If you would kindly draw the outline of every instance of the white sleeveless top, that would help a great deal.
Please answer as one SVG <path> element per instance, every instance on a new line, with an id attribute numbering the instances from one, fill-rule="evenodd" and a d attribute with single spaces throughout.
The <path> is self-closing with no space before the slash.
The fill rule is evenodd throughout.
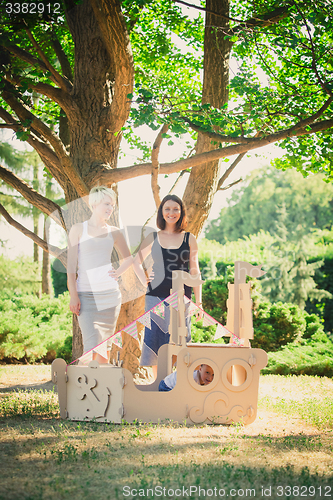
<path id="1" fill-rule="evenodd" d="M 78 265 L 77 292 L 101 292 L 113 290 L 119 290 L 118 282 L 107 273 L 112 269 L 111 260 L 111 254 L 114 246 L 114 242 L 110 227 L 108 225 L 108 235 L 97 237 L 93 237 L 88 234 L 88 221 L 84 221 L 83 226 L 82 235 L 79 241 L 78 248 Z"/>

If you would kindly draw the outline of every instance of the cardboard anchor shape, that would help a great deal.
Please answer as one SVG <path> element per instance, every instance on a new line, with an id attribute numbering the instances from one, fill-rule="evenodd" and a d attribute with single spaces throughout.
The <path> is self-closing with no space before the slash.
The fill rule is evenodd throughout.
<path id="1" fill-rule="evenodd" d="M 88 366 L 66 366 L 65 360 L 57 359 L 52 363 L 52 380 L 57 383 L 61 417 L 73 420 L 92 420 L 119 423 L 124 419 L 129 423 L 138 419 L 145 422 L 158 422 L 169 419 L 190 425 L 203 423 L 214 424 L 241 422 L 248 424 L 255 420 L 257 411 L 258 388 L 260 371 L 267 363 L 267 354 L 262 350 L 223 344 L 186 344 L 187 329 L 185 323 L 184 283 L 190 286 L 197 286 L 202 283 L 200 276 L 192 276 L 184 271 L 175 271 L 173 275 L 173 284 L 172 293 L 177 292 L 177 301 L 172 301 L 169 330 L 170 334 L 170 343 L 162 346 L 158 353 L 157 379 L 151 385 L 136 385 L 130 372 L 118 365 L 100 365 L 95 361 L 90 362 Z M 263 274 L 260 267 L 241 262 L 235 262 L 235 285 L 229 286 L 228 313 L 228 325 L 237 328 L 237 335 L 246 341 L 253 336 L 250 290 L 245 281 L 246 275 L 258 276 Z M 170 392 L 158 392 L 158 386 L 161 380 L 172 372 L 175 359 L 177 360 L 177 381 L 175 386 Z M 201 386 L 195 381 L 194 374 L 201 365 L 209 365 L 214 373 L 211 383 Z"/>

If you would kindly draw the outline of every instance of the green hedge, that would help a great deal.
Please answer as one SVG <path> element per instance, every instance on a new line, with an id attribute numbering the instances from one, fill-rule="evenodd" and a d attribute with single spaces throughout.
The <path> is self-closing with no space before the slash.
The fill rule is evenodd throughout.
<path id="1" fill-rule="evenodd" d="M 291 374 L 298 375 L 315 375 L 320 376 L 333 377 L 333 344 L 326 336 L 326 340 L 309 343 L 302 345 L 286 345 L 277 352 L 268 354 L 268 366 L 261 371 L 265 374 L 276 374 L 287 375 Z"/>
<path id="2" fill-rule="evenodd" d="M 39 298 L 34 295 L 13 296 L 9 298 L 7 295 L 0 297 L 0 360 L 8 362 L 17 360 L 31 363 L 37 361 L 52 361 L 56 356 L 58 350 L 63 347 L 65 340 L 72 332 L 72 318 L 69 308 L 69 294 L 67 293 L 53 299 L 48 296 Z"/>
<path id="3" fill-rule="evenodd" d="M 67 274 L 66 269 L 62 263 L 56 258 L 51 265 L 51 273 L 52 281 L 54 292 L 55 298 L 62 294 L 68 291 L 67 282 Z"/>

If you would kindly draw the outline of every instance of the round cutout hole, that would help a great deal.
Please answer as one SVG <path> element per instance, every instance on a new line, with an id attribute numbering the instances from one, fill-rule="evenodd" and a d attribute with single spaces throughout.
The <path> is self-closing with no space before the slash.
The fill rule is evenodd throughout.
<path id="1" fill-rule="evenodd" d="M 214 379 L 214 371 L 212 367 L 210 365 L 206 364 L 202 364 L 197 367 L 197 369 L 193 372 L 193 376 L 196 383 L 201 386 L 206 386 L 212 383 Z"/>
<path id="2" fill-rule="evenodd" d="M 227 362 L 224 366 L 221 373 L 222 379 L 223 384 L 231 391 L 236 392 L 244 390 L 249 387 L 252 381 L 253 375 L 251 368 L 248 363 L 241 359 L 235 359 Z"/>
<path id="3" fill-rule="evenodd" d="M 230 384 L 234 386 L 234 387 L 238 387 L 242 385 L 246 382 L 247 377 L 247 373 L 244 367 L 240 365 L 231 365 L 227 373 L 227 378 Z"/>
<path id="4" fill-rule="evenodd" d="M 191 386 L 195 389 L 201 392 L 210 392 L 217 384 L 220 378 L 219 375 L 220 371 L 219 368 L 213 360 L 206 358 L 198 358 L 189 366 L 188 371 L 188 381 Z"/>

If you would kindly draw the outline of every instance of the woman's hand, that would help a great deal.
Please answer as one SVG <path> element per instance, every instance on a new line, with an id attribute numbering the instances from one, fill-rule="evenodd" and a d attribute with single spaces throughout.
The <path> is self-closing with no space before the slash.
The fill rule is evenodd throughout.
<path id="1" fill-rule="evenodd" d="M 147 286 L 152 280 L 153 282 L 154 276 L 154 271 L 153 273 L 152 269 L 148 269 L 150 270 L 147 270 L 147 276 L 146 274 L 147 282 Z"/>
<path id="2" fill-rule="evenodd" d="M 196 321 L 198 321 L 202 319 L 203 317 L 202 303 L 197 303 L 196 305 L 201 309 L 197 309 L 195 313 L 195 317 Z"/>
<path id="3" fill-rule="evenodd" d="M 111 276 L 109 277 L 113 278 L 116 281 L 118 281 L 120 276 L 118 273 L 118 270 L 117 270 L 113 268 L 107 273 Z"/>
<path id="4" fill-rule="evenodd" d="M 69 307 L 72 313 L 79 315 L 80 313 L 80 308 L 81 304 L 78 295 L 73 295 L 75 296 L 71 296 L 70 301 Z"/>

